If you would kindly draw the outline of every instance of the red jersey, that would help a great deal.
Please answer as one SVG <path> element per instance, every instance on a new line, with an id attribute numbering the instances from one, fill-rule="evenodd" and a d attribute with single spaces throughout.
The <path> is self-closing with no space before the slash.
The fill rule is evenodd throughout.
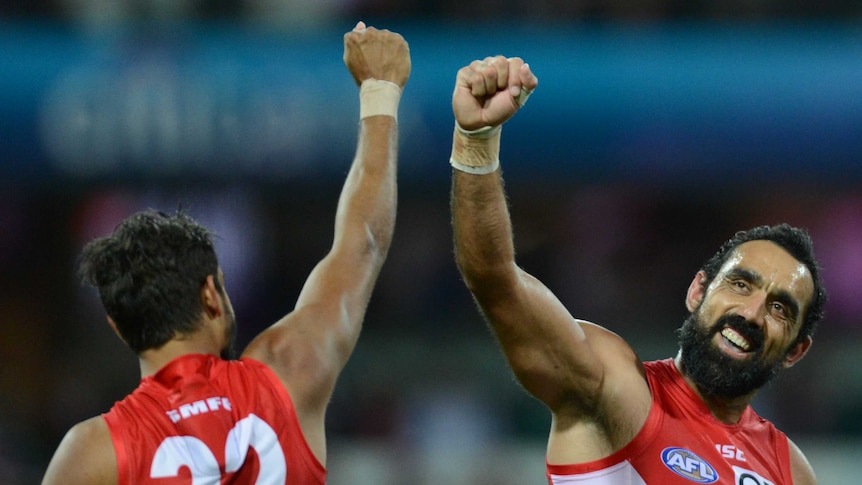
<path id="1" fill-rule="evenodd" d="M 758 416 L 749 405 L 737 424 L 725 424 L 715 419 L 706 405 L 684 380 L 671 359 L 644 363 L 653 404 L 643 427 L 632 441 L 611 456 L 588 463 L 568 465 L 546 464 L 549 485 L 645 485 L 689 485 L 696 484 L 743 485 L 792 485 L 787 437 L 768 421 Z"/>
<path id="2" fill-rule="evenodd" d="M 324 485 L 326 472 L 305 441 L 290 397 L 278 378 L 266 365 L 251 359 L 229 361 L 210 355 L 193 354 L 176 358 L 154 375 L 143 379 L 136 390 L 103 415 L 110 430 L 118 463 L 119 485 L 157 484 L 162 485 L 226 485 L 230 484 L 305 485 Z"/>

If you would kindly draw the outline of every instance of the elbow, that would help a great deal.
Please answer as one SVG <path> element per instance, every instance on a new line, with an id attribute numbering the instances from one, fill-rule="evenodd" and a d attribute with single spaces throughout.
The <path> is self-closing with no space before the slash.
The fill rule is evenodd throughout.
<path id="1" fill-rule="evenodd" d="M 482 269 L 480 265 L 476 265 L 471 259 L 464 257 L 462 252 L 456 250 L 455 257 L 456 266 L 461 277 L 464 283 L 471 292 L 474 292 L 477 286 L 481 286 L 481 284 L 486 278 L 486 274 Z"/>
<path id="2" fill-rule="evenodd" d="M 394 221 L 379 225 L 365 224 L 365 252 L 372 261 L 378 261 L 380 265 L 386 258 L 390 249 L 394 230 Z"/>
<path id="3" fill-rule="evenodd" d="M 604 376 L 602 372 L 584 374 L 577 370 L 573 369 L 562 360 L 548 359 L 550 352 L 538 353 L 534 350 L 520 355 L 506 355 L 516 378 L 527 392 L 542 402 L 551 410 L 556 413 L 564 408 L 581 415 L 596 415 L 600 414 Z"/>
<path id="4" fill-rule="evenodd" d="M 493 299 L 494 295 L 510 295 L 518 283 L 518 273 L 516 265 L 509 261 L 501 261 L 494 264 L 476 264 L 475 260 L 456 257 L 456 265 L 466 287 L 472 294 L 481 300 Z"/>

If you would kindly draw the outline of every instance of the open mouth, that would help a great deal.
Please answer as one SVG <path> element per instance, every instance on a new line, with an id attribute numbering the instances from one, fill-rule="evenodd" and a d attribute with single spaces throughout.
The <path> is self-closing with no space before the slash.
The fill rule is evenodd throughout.
<path id="1" fill-rule="evenodd" d="M 726 327 L 720 332 L 724 342 L 728 344 L 733 349 L 743 353 L 751 351 L 753 347 L 752 343 L 745 337 L 730 327 Z"/>

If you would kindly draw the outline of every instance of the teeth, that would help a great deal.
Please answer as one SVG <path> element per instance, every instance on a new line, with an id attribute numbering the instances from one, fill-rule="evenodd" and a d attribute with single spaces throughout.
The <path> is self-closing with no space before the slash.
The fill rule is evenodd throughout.
<path id="1" fill-rule="evenodd" d="M 739 334 L 733 330 L 729 328 L 722 329 L 721 335 L 738 347 L 746 352 L 751 348 L 747 340 Z"/>

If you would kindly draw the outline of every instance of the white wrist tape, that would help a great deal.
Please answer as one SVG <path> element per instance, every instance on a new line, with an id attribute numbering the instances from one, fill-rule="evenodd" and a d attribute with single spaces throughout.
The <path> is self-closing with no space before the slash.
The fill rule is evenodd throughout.
<path id="1" fill-rule="evenodd" d="M 397 115 L 402 89 L 396 84 L 388 81 L 373 79 L 367 79 L 361 83 L 360 92 L 360 120 L 372 116 L 380 115 L 391 116 L 397 120 Z"/>
<path id="2" fill-rule="evenodd" d="M 489 126 L 477 130 L 469 131 L 462 128 L 456 123 L 453 135 L 453 143 L 450 164 L 454 169 L 473 174 L 480 175 L 492 173 L 499 168 L 499 154 L 501 125 L 493 127 Z"/>

